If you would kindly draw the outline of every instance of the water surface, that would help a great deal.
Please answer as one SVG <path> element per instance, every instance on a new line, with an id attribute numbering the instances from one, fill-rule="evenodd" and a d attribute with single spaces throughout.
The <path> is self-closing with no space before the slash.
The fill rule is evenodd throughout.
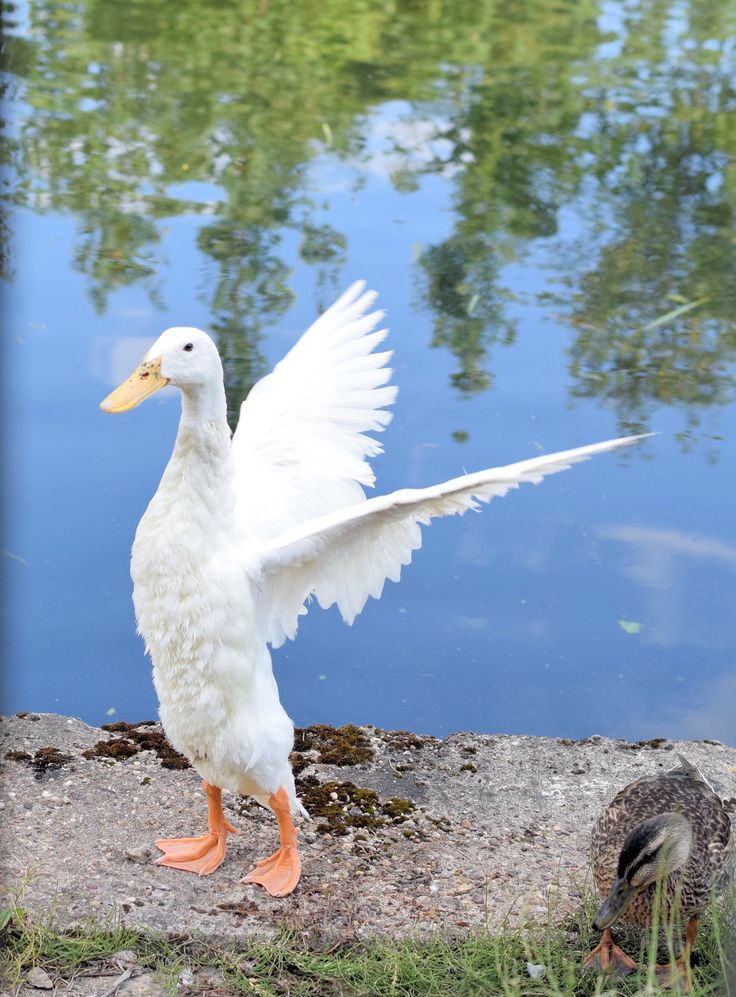
<path id="1" fill-rule="evenodd" d="M 168 325 L 199 325 L 216 336 L 225 366 L 230 411 L 340 290 L 361 276 L 382 294 L 400 393 L 376 468 L 379 491 L 426 484 L 478 468 L 633 431 L 660 433 L 635 451 L 603 457 L 495 502 L 480 514 L 433 524 L 411 567 L 347 629 L 334 611 L 311 610 L 294 642 L 273 655 L 284 702 L 297 723 L 357 721 L 443 734 L 459 728 L 561 735 L 736 737 L 736 544 L 734 540 L 736 313 L 736 91 L 734 2 L 426 3 L 131 2 L 33 0 L 9 12 L 9 92 L 17 111 L 9 129 L 4 193 L 11 210 L 4 299 L 5 540 L 5 709 L 59 710 L 95 722 L 156 714 L 149 665 L 134 631 L 127 563 L 132 535 L 172 448 L 179 408 L 173 388 L 125 416 L 104 416 L 96 406 Z"/>

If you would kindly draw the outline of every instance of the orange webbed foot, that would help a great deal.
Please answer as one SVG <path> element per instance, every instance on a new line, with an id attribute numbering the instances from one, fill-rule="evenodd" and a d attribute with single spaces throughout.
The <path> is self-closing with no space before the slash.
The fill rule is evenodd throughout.
<path id="1" fill-rule="evenodd" d="M 241 882 L 248 884 L 257 884 L 263 886 L 269 894 L 275 897 L 284 897 L 294 890 L 300 878 L 301 864 L 299 855 L 295 846 L 287 845 L 279 848 L 273 855 L 257 863 L 254 868 Z"/>
<path id="2" fill-rule="evenodd" d="M 637 971 L 638 967 L 635 961 L 627 955 L 613 942 L 609 928 L 603 932 L 600 943 L 585 958 L 583 964 L 584 968 L 611 974 L 617 977 L 624 977 Z"/>
<path id="3" fill-rule="evenodd" d="M 226 852 L 226 839 L 225 834 L 210 833 L 198 838 L 162 839 L 156 841 L 156 846 L 165 854 L 157 860 L 155 864 L 204 875 L 214 872 L 224 860 Z"/>
<path id="4" fill-rule="evenodd" d="M 237 833 L 236 829 L 225 819 L 221 802 L 221 790 L 203 781 L 203 786 L 208 798 L 208 834 L 197 837 L 187 837 L 156 840 L 156 846 L 165 854 L 157 860 L 156 864 L 201 875 L 207 875 L 215 871 L 225 858 L 227 833 Z"/>
<path id="5" fill-rule="evenodd" d="M 691 956 L 692 948 L 696 938 L 698 929 L 698 918 L 693 916 L 687 921 L 685 945 L 681 954 L 676 960 L 674 964 L 662 965 L 656 965 L 655 974 L 657 981 L 661 987 L 672 987 L 677 983 L 681 983 L 685 992 L 690 993 L 693 987 L 691 968 Z"/>
<path id="6" fill-rule="evenodd" d="M 298 883 L 301 871 L 301 864 L 297 846 L 297 832 L 291 817 L 291 810 L 286 790 L 282 787 L 269 797 L 269 803 L 278 820 L 281 845 L 279 849 L 266 859 L 259 861 L 253 869 L 241 882 L 248 884 L 255 884 L 263 886 L 269 894 L 275 897 L 283 897 L 292 892 Z"/>
<path id="7" fill-rule="evenodd" d="M 658 964 L 655 967 L 655 977 L 659 986 L 663 988 L 669 988 L 681 983 L 685 992 L 689 993 L 692 989 L 692 980 L 689 963 L 681 957 L 673 964 L 662 965 Z"/>

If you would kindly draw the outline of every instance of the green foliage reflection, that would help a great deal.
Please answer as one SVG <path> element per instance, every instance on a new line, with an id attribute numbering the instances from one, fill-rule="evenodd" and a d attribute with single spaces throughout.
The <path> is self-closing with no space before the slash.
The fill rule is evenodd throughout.
<path id="1" fill-rule="evenodd" d="M 570 362 L 574 396 L 601 398 L 627 430 L 644 428 L 654 405 L 678 405 L 686 412 L 686 429 L 696 425 L 703 410 L 733 400 L 736 353 L 736 173 L 735 0 L 645 0 L 604 6 L 596 0 L 512 0 L 378 2 L 254 0 L 137 0 L 122 5 L 99 0 L 29 0 L 30 33 L 9 38 L 7 61 L 12 80 L 22 80 L 27 107 L 18 141 L 5 144 L 17 175 L 13 196 L 18 203 L 72 212 L 79 221 L 74 265 L 87 276 L 94 304 L 102 311 L 112 291 L 130 284 L 144 285 L 155 303 L 160 298 L 161 238 L 167 219 L 184 214 L 201 217 L 197 245 L 211 262 L 206 292 L 223 354 L 230 397 L 241 397 L 263 368 L 258 344 L 263 327 L 285 311 L 292 300 L 281 242 L 289 229 L 298 230 L 302 262 L 316 268 L 327 295 L 348 252 L 345 236 L 334 228 L 312 192 L 309 168 L 318 155 L 349 161 L 360 184 L 371 119 L 401 100 L 405 127 L 389 129 L 395 188 L 410 195 L 428 172 L 442 175 L 453 191 L 454 229 L 443 242 L 420 249 L 416 266 L 419 297 L 434 316 L 434 341 L 456 356 L 455 386 L 468 394 L 491 384 L 489 351 L 515 341 L 507 267 L 533 253 L 555 285 L 524 290 L 566 317 L 571 327 Z"/>

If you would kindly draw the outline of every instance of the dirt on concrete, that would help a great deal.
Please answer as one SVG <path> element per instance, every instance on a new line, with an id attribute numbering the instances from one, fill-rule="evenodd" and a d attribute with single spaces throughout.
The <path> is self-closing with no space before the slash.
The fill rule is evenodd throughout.
<path id="1" fill-rule="evenodd" d="M 225 815 L 241 832 L 230 837 L 227 859 L 212 876 L 201 877 L 155 865 L 157 838 L 204 833 L 207 810 L 198 775 L 169 746 L 160 727 L 151 721 L 95 729 L 72 717 L 28 713 L 0 719 L 0 816 L 3 832 L 0 881 L 6 896 L 22 890 L 24 908 L 31 912 L 55 911 L 59 925 L 78 925 L 91 915 L 98 923 L 115 910 L 128 926 L 236 945 L 249 938 L 268 938 L 283 925 L 325 941 L 456 933 L 524 924 L 546 917 L 550 906 L 561 918 L 579 908 L 581 893 L 590 887 L 588 852 L 591 827 L 599 811 L 628 781 L 676 766 L 678 751 L 701 769 L 736 817 L 736 749 L 715 741 L 675 742 L 660 738 L 635 744 L 596 736 L 581 740 L 461 733 L 442 739 L 367 727 L 330 728 L 322 725 L 297 731 L 293 761 L 300 793 L 314 820 L 300 824 L 303 878 L 292 896 L 275 900 L 260 888 L 239 882 L 255 861 L 271 853 L 278 843 L 275 818 L 249 799 L 224 793 Z"/>

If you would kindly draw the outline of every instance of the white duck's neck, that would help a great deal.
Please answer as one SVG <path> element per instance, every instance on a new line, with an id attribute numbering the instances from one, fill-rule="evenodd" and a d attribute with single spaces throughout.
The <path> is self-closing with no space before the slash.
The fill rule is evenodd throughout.
<path id="1" fill-rule="evenodd" d="M 182 412 L 174 449 L 161 483 L 163 492 L 180 515 L 191 517 L 203 526 L 208 520 L 221 526 L 229 527 L 235 498 L 234 477 L 231 450 L 231 434 L 226 419 L 226 405 L 224 389 L 221 382 L 214 385 L 182 390 Z"/>
<path id="2" fill-rule="evenodd" d="M 213 379 L 199 385 L 181 387 L 182 401 L 182 407 L 181 424 L 202 424 L 214 422 L 226 422 L 226 398 L 222 381 Z"/>

